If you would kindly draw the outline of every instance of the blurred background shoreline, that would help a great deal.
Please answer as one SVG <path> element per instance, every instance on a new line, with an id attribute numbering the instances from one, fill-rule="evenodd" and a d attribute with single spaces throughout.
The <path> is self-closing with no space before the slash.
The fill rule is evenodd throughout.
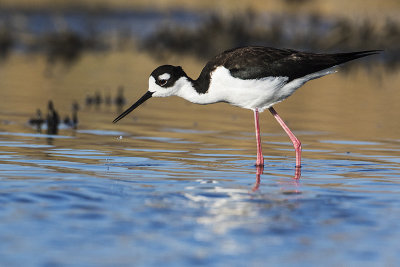
<path id="1" fill-rule="evenodd" d="M 86 51 L 101 52 L 128 50 L 146 51 L 156 58 L 162 60 L 172 54 L 184 54 L 196 57 L 203 61 L 226 49 L 247 45 L 259 45 L 289 48 L 319 53 L 376 49 L 385 50 L 380 56 L 370 57 L 370 61 L 379 61 L 390 67 L 397 66 L 400 59 L 400 20 L 396 14 L 400 7 L 398 1 L 342 1 L 292 0 L 263 2 L 259 1 L 154 1 L 56 1 L 0 1 L 0 61 L 5 60 L 11 52 L 44 53 L 50 63 L 61 61 L 68 64 L 75 62 Z"/>
<path id="2" fill-rule="evenodd" d="M 161 11 L 163 12 L 173 10 L 190 10 L 200 12 L 209 11 L 211 10 L 222 13 L 235 13 L 242 12 L 248 9 L 255 10 L 263 12 L 267 11 L 277 13 L 318 13 L 325 16 L 331 16 L 366 17 L 377 18 L 390 16 L 397 17 L 397 10 L 400 4 L 395 0 L 376 1 L 372 0 L 359 0 L 347 1 L 343 0 L 331 1 L 309 0 L 271 0 L 267 1 L 251 0 L 244 1 L 236 0 L 225 0 L 217 1 L 209 0 L 197 1 L 175 0 L 151 0 L 153 1 L 139 0 L 132 1 L 126 0 L 116 0 L 112 1 L 104 0 L 60 0 L 56 1 L 46 0 L 1 0 L 0 5 L 2 9 L 31 11 L 40 10 L 59 11 L 76 10 L 92 12 L 102 12 L 134 10 L 142 11 L 146 10 Z"/>

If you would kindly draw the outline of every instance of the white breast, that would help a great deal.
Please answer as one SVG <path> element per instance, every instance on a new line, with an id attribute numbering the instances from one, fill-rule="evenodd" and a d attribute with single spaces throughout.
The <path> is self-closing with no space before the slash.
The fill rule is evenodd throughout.
<path id="1" fill-rule="evenodd" d="M 231 76 L 229 70 L 223 67 L 218 67 L 213 73 L 208 93 L 211 95 L 218 95 L 222 100 L 234 105 L 244 108 L 253 109 L 257 108 L 261 109 L 265 106 L 275 102 L 280 98 L 280 89 L 285 85 L 288 78 L 286 77 L 268 77 L 260 79 L 248 80 L 243 80 Z"/>

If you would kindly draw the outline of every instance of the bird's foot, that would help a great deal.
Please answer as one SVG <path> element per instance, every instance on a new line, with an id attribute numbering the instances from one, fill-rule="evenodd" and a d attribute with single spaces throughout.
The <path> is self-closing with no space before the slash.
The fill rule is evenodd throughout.
<path id="1" fill-rule="evenodd" d="M 299 165 L 295 167 L 295 174 L 294 179 L 299 180 L 301 176 L 301 165 Z"/>
<path id="2" fill-rule="evenodd" d="M 264 166 L 262 165 L 257 165 L 256 168 L 257 168 L 256 175 L 256 181 L 252 189 L 253 192 L 257 191 L 260 185 L 261 179 L 261 174 L 263 174 Z"/>
<path id="3" fill-rule="evenodd" d="M 263 167 L 264 165 L 264 159 L 263 158 L 259 159 L 259 157 L 256 161 L 255 166 L 258 167 Z"/>

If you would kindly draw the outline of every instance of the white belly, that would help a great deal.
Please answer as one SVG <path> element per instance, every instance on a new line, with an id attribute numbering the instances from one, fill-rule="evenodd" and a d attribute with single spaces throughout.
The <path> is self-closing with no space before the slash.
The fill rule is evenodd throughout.
<path id="1" fill-rule="evenodd" d="M 194 103 L 203 104 L 207 104 L 219 102 L 225 102 L 244 108 L 262 111 L 283 100 L 291 95 L 306 82 L 308 81 L 334 72 L 332 68 L 304 76 L 304 77 L 293 80 L 287 83 L 289 77 L 268 77 L 260 79 L 248 80 L 243 80 L 231 76 L 229 70 L 224 67 L 219 67 L 212 73 L 212 77 L 208 91 L 203 94 L 196 94 L 193 89 L 186 89 L 179 93 L 178 95 Z"/>
<path id="2" fill-rule="evenodd" d="M 213 73 L 208 94 L 220 96 L 221 100 L 243 108 L 254 109 L 256 108 L 261 109 L 266 108 L 279 101 L 281 98 L 282 89 L 288 79 L 287 77 L 270 77 L 254 80 L 240 80 L 242 79 L 232 77 L 227 69 L 223 67 L 218 67 Z"/>

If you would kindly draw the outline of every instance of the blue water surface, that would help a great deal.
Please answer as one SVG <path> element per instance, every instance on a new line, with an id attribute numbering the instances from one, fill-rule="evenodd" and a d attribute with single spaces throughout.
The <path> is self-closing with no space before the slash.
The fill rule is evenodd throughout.
<path id="1" fill-rule="evenodd" d="M 174 266 L 178 265 L 247 266 L 286 265 L 293 266 L 328 265 L 374 266 L 378 265 L 395 266 L 399 261 L 400 179 L 399 156 L 357 154 L 335 155 L 335 151 L 329 152 L 331 160 L 304 158 L 301 180 L 294 180 L 294 159 L 266 155 L 266 165 L 258 186 L 254 157 L 240 150 L 202 144 L 190 144 L 194 150 L 187 149 L 189 141 L 171 144 L 169 139 L 145 139 L 139 136 L 119 139 L 104 132 L 87 130 L 71 136 L 61 134 L 50 142 L 46 136 L 7 132 L 0 135 L 0 240 L 0 266 Z M 332 140 L 323 143 L 328 144 L 379 148 L 382 144 Z M 112 147 L 86 145 L 87 138 L 114 139 Z M 125 144 L 144 141 L 154 144 L 150 149 L 135 149 Z M 322 153 L 318 150 L 308 153 Z"/>

